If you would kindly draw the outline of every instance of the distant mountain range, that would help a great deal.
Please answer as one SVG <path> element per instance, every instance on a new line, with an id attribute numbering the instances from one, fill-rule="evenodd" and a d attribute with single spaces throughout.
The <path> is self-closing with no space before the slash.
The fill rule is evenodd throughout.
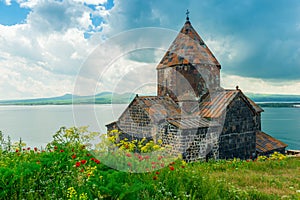
<path id="1" fill-rule="evenodd" d="M 45 98 L 27 99 L 15 100 L 0 100 L 0 105 L 58 105 L 79 104 L 112 104 L 110 103 L 119 104 L 125 104 L 130 102 L 136 95 L 132 93 L 125 93 L 121 94 L 109 92 L 103 92 L 98 94 L 89 96 L 81 96 L 70 94 L 66 94 L 62 96 L 57 97 Z M 263 107 L 300 107 L 300 95 L 289 95 L 267 94 L 259 94 L 247 93 L 246 95 Z"/>
<path id="2" fill-rule="evenodd" d="M 10 100 L 0 100 L 0 105 L 58 105 L 79 104 L 109 104 L 113 103 L 118 104 L 128 103 L 129 102 L 134 98 L 135 94 L 131 93 L 117 94 L 118 93 L 107 92 L 104 92 L 97 94 L 94 96 L 81 96 L 70 94 L 66 94 L 62 96 L 57 97 L 43 98 L 30 99 Z"/>

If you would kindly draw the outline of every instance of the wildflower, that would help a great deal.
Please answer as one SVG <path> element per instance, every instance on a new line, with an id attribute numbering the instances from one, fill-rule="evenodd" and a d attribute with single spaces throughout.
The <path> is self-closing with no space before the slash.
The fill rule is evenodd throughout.
<path id="1" fill-rule="evenodd" d="M 127 158 L 128 157 L 131 157 L 131 154 L 130 153 L 126 153 Z"/>
<path id="2" fill-rule="evenodd" d="M 148 160 L 150 157 L 151 156 L 148 155 L 144 156 L 144 159 Z"/>
<path id="3" fill-rule="evenodd" d="M 157 175 L 161 173 L 158 171 L 156 171 L 155 174 L 157 174 Z"/>
<path id="4" fill-rule="evenodd" d="M 175 168 L 173 166 L 169 166 L 169 169 L 172 171 L 174 171 Z"/>
<path id="5" fill-rule="evenodd" d="M 30 147 L 28 147 L 27 150 L 30 150 Z"/>
<path id="6" fill-rule="evenodd" d="M 142 161 L 144 159 L 143 156 L 139 155 L 139 161 Z"/>
<path id="7" fill-rule="evenodd" d="M 96 164 L 100 164 L 100 160 L 95 159 L 94 161 Z"/>
<path id="8" fill-rule="evenodd" d="M 76 155 L 74 153 L 72 156 L 72 159 L 75 159 L 76 157 Z"/>
<path id="9" fill-rule="evenodd" d="M 62 148 L 60 151 L 61 153 L 65 151 L 63 150 Z"/>
<path id="10" fill-rule="evenodd" d="M 184 164 L 183 166 L 182 164 L 181 168 L 185 168 Z"/>
<path id="11" fill-rule="evenodd" d="M 89 157 L 92 155 L 88 153 L 86 154 L 88 158 Z"/>
<path id="12" fill-rule="evenodd" d="M 81 164 L 85 164 L 87 161 L 85 160 L 81 160 Z"/>
<path id="13" fill-rule="evenodd" d="M 163 167 L 165 166 L 164 163 L 161 163 L 160 166 Z"/>
<path id="14" fill-rule="evenodd" d="M 76 197 L 77 193 L 75 189 L 73 188 L 75 187 L 69 187 L 67 190 L 67 198 L 68 196 L 71 200 L 73 197 Z"/>
<path id="15" fill-rule="evenodd" d="M 34 147 L 34 151 L 37 152 L 38 151 L 37 147 Z"/>
<path id="16" fill-rule="evenodd" d="M 158 160 L 161 160 L 163 157 L 164 156 L 160 156 L 159 155 Z"/>
<path id="17" fill-rule="evenodd" d="M 19 152 L 19 149 L 16 149 L 15 152 Z"/>
<path id="18" fill-rule="evenodd" d="M 79 197 L 80 200 L 87 200 L 88 198 L 87 193 L 81 193 Z"/>
<path id="19" fill-rule="evenodd" d="M 75 166 L 78 167 L 82 164 L 80 162 L 76 162 Z"/>
<path id="20" fill-rule="evenodd" d="M 130 168 L 132 165 L 129 161 L 127 164 Z"/>
<path id="21" fill-rule="evenodd" d="M 54 146 L 55 151 L 57 149 L 59 148 L 56 146 Z"/>
<path id="22" fill-rule="evenodd" d="M 153 180 L 157 180 L 159 178 L 157 176 L 153 176 Z"/>

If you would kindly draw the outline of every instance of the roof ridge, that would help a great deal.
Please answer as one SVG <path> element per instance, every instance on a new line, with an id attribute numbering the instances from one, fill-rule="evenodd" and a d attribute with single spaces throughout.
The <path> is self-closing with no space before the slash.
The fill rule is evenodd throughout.
<path id="1" fill-rule="evenodd" d="M 216 58 L 207 46 L 203 40 L 191 24 L 190 21 L 186 21 L 184 25 L 181 29 L 174 41 L 171 44 L 169 48 L 160 62 L 157 67 L 157 69 L 166 68 L 164 67 L 169 67 L 180 64 L 198 64 L 218 66 L 220 69 L 221 66 Z"/>

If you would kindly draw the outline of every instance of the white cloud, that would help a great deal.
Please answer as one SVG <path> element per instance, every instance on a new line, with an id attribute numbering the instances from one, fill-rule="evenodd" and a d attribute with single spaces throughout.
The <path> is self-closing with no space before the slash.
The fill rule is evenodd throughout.
<path id="1" fill-rule="evenodd" d="M 80 2 L 89 4 L 94 5 L 104 4 L 107 3 L 107 0 L 73 0 L 76 2 Z"/>
<path id="2" fill-rule="evenodd" d="M 275 94 L 292 94 L 299 95 L 300 93 L 300 81 L 275 80 L 271 81 L 272 80 L 265 80 L 257 78 L 242 77 L 240 76 L 234 75 L 230 75 L 223 73 L 221 73 L 221 85 L 226 89 L 234 89 L 237 85 L 243 92 L 252 93 Z"/>
<path id="3" fill-rule="evenodd" d="M 66 0 L 62 1 L 48 0 L 17 0 L 21 7 L 25 7 L 31 10 L 24 24 L 19 24 L 11 26 L 0 26 L 0 63 L 1 67 L 0 72 L 0 99 L 11 98 L 51 96 L 72 92 L 73 82 L 82 64 L 92 51 L 105 39 L 133 28 L 154 27 L 167 27 L 175 30 L 176 34 L 163 35 L 155 35 L 151 32 L 140 32 L 140 37 L 129 37 L 127 42 L 140 49 L 139 43 L 147 45 L 142 38 L 152 37 L 159 42 L 164 41 L 164 44 L 155 43 L 155 48 L 163 47 L 163 52 L 155 51 L 153 55 L 154 59 L 134 57 L 119 57 L 111 66 L 115 66 L 115 71 L 109 71 L 103 82 L 97 82 L 98 75 L 103 71 L 102 66 L 91 63 L 94 68 L 85 69 L 82 78 L 86 84 L 93 87 L 86 90 L 94 94 L 95 88 L 104 90 L 113 89 L 123 91 L 127 89 L 134 90 L 148 82 L 152 82 L 155 78 L 155 68 L 157 63 L 162 56 L 165 49 L 175 37 L 185 20 L 185 10 L 188 6 L 191 12 L 190 16 L 193 26 L 200 34 L 222 65 L 223 86 L 233 88 L 238 84 L 242 90 L 249 92 L 278 93 L 299 93 L 300 84 L 297 80 L 299 73 L 297 73 L 299 61 L 299 23 L 291 20 L 294 28 L 288 29 L 288 23 L 276 24 L 270 24 L 265 21 L 259 22 L 260 12 L 256 17 L 257 23 L 245 12 L 233 10 L 231 15 L 228 9 L 220 9 L 230 7 L 232 3 L 220 4 L 218 8 L 212 3 L 202 2 L 192 0 L 188 3 L 178 1 L 175 5 L 173 0 L 160 1 L 156 0 L 150 1 L 130 0 L 126 1 L 115 0 L 113 10 L 106 10 L 103 4 L 107 3 L 107 0 Z M 288 82 L 289 76 L 285 81 L 279 82 L 258 78 L 244 78 L 243 75 L 256 77 L 271 76 L 271 72 L 288 75 L 294 75 L 294 82 Z M 112 55 L 121 54 L 127 50 L 114 46 L 97 55 L 101 59 L 106 60 L 115 59 Z M 282 40 L 272 36 L 278 29 L 283 30 L 279 37 L 287 36 L 296 29 L 292 36 Z M 277 59 L 284 57 L 283 61 L 289 61 L 284 71 L 279 66 Z M 89 16 L 99 17 L 100 21 L 99 25 L 95 25 Z M 251 3 L 244 11 L 253 11 L 256 3 Z M 209 15 L 215 8 L 222 13 L 216 15 Z M 85 33 L 91 34 L 90 38 L 84 38 Z M 252 20 L 250 24 L 245 22 L 248 18 Z M 274 32 L 267 36 L 269 29 Z M 10 0 L 5 0 L 5 4 L 10 4 Z M 202 8 L 201 12 L 197 12 L 198 8 Z M 274 15 L 269 13 L 268 19 Z M 238 71 L 239 76 L 233 74 Z M 89 7 L 84 4 L 94 5 Z M 268 29 L 263 29 L 265 25 Z M 97 34 L 100 30 L 102 34 Z M 110 81 L 114 84 L 109 85 Z"/>
<path id="4" fill-rule="evenodd" d="M 99 30 L 101 28 L 93 26 L 89 14 L 95 11 L 81 4 L 75 2 L 67 1 L 60 2 L 52 0 L 47 1 L 43 0 L 37 1 L 31 0 L 29 1 L 19 1 L 23 7 L 29 7 L 31 10 L 27 18 L 26 23 L 9 26 L 0 25 L 0 66 L 1 64 L 0 75 L 2 81 L 0 81 L 0 99 L 25 98 L 62 95 L 65 93 L 72 93 L 74 88 L 74 80 L 83 62 L 89 54 L 99 43 L 99 39 L 95 38 L 87 39 L 84 37 L 84 33 L 93 29 Z M 105 1 L 92 1 L 95 3 L 102 3 Z"/>
<path id="5" fill-rule="evenodd" d="M 11 0 L 5 0 L 5 4 L 7 5 L 11 5 Z"/>

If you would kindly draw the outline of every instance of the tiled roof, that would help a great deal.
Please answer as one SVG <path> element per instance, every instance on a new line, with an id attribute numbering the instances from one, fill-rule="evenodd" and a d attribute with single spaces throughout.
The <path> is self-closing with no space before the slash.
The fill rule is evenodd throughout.
<path id="1" fill-rule="evenodd" d="M 278 140 L 263 132 L 259 131 L 258 131 L 256 135 L 256 151 L 260 153 L 264 153 L 275 150 L 282 148 L 284 148 L 288 146 L 288 145 Z"/>
<path id="2" fill-rule="evenodd" d="M 177 36 L 160 62 L 157 67 L 157 69 L 173 66 L 179 64 L 186 64 L 190 63 L 191 64 L 214 65 L 221 67 L 221 66 L 215 57 L 198 34 L 191 25 L 190 21 L 186 21 L 186 22 L 180 32 Z"/>
<path id="3" fill-rule="evenodd" d="M 168 117 L 176 116 L 181 114 L 181 110 L 177 104 L 170 97 L 166 96 L 162 97 L 154 96 L 137 96 L 136 99 L 139 105 L 140 106 L 145 109 L 145 110 L 149 115 L 151 118 L 157 121 L 164 119 Z"/>
<path id="4" fill-rule="evenodd" d="M 180 129 L 193 129 L 209 127 L 210 126 L 210 122 L 207 119 L 199 117 L 187 117 L 185 118 L 171 118 L 167 119 L 168 122 L 173 125 L 179 128 Z"/>
<path id="5" fill-rule="evenodd" d="M 255 110 L 257 113 L 263 112 L 264 110 L 252 100 L 251 99 L 247 97 L 247 99 L 252 106 Z"/>
<path id="6" fill-rule="evenodd" d="M 227 106 L 231 103 L 234 98 L 238 93 L 240 91 L 236 90 L 232 90 L 228 91 L 223 91 L 217 92 L 206 98 L 199 106 L 199 111 L 198 111 L 194 114 L 207 118 L 217 118 L 221 116 L 225 110 Z"/>
<path id="7" fill-rule="evenodd" d="M 245 100 L 249 105 L 255 112 L 259 112 L 263 111 L 260 107 L 251 100 L 244 95 L 240 90 L 223 90 L 225 91 L 221 91 L 213 93 L 209 96 L 204 99 L 202 103 L 200 103 L 199 108 L 200 109 L 194 113 L 197 115 L 199 115 L 206 118 L 217 118 L 221 116 L 227 107 L 233 100 L 236 96 L 236 95 L 240 93 Z"/>

